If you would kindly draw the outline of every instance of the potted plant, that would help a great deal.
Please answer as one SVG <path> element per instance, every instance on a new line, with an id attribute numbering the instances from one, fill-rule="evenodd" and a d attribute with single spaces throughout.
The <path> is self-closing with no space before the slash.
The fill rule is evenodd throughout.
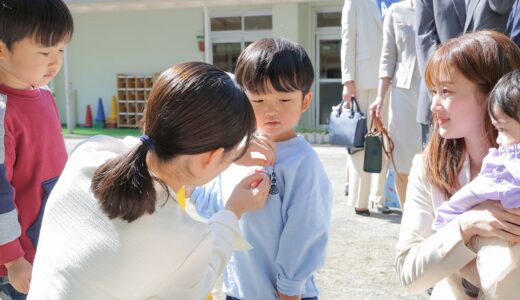
<path id="1" fill-rule="evenodd" d="M 324 139 L 324 144 L 330 144 L 330 141 L 329 134 L 327 126 L 325 129 L 324 127 L 324 136 L 323 141 Z"/>
<path id="2" fill-rule="evenodd" d="M 315 143 L 315 139 L 312 129 L 306 127 L 300 126 L 297 128 L 297 132 L 299 132 L 310 144 L 314 144 Z"/>
<path id="3" fill-rule="evenodd" d="M 314 131 L 314 135 L 316 144 L 323 144 L 324 142 L 324 130 L 321 128 L 316 128 Z"/>

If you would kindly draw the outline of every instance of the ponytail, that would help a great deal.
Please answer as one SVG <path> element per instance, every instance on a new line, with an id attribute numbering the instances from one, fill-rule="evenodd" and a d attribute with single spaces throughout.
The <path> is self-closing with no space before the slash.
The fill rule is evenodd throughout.
<path id="1" fill-rule="evenodd" d="M 146 213 L 150 214 L 155 211 L 156 201 L 156 191 L 154 187 L 154 180 L 148 170 L 146 163 L 146 155 L 149 148 L 146 144 L 142 143 L 130 152 L 119 156 L 106 162 L 96 170 L 92 180 L 91 189 L 101 205 L 102 210 L 112 219 L 119 217 L 129 222 L 132 222 Z"/>

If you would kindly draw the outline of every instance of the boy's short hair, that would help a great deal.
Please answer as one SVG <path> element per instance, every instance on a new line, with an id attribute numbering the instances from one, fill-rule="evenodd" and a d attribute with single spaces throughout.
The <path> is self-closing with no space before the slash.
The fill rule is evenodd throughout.
<path id="1" fill-rule="evenodd" d="M 508 116 L 520 122 L 520 70 L 516 69 L 503 76 L 497 83 L 491 92 L 488 98 L 488 111 L 492 119 L 496 119 L 494 108 L 495 106 Z"/>
<path id="2" fill-rule="evenodd" d="M 0 7 L 0 41 L 6 44 L 9 51 L 15 43 L 28 37 L 33 38 L 35 42 L 39 43 L 45 46 L 53 46 L 63 41 L 69 41 L 73 33 L 73 18 L 66 4 L 61 0 L 1 0 Z"/>
<path id="3" fill-rule="evenodd" d="M 235 71 L 236 80 L 239 85 L 251 92 L 257 94 L 265 94 L 269 92 L 268 83 L 270 82 L 275 90 L 281 92 L 290 92 L 300 90 L 304 95 L 308 93 L 314 80 L 314 70 L 311 62 L 304 48 L 300 45 L 286 39 L 278 38 L 265 38 L 257 41 L 247 47 L 241 54 L 238 59 Z"/>

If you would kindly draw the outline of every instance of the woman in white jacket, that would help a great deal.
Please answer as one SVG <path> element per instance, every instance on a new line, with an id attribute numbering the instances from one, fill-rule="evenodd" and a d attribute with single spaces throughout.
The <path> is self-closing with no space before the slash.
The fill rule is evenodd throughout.
<path id="1" fill-rule="evenodd" d="M 477 274 L 473 263 L 477 254 L 465 245 L 476 235 L 495 237 L 514 242 L 520 242 L 520 210 L 505 210 L 498 201 L 486 201 L 467 211 L 437 232 L 431 228 L 438 207 L 478 174 L 489 147 L 495 146 L 496 132 L 487 113 L 487 96 L 498 80 L 511 70 L 520 68 L 520 50 L 507 36 L 491 31 L 480 31 L 452 39 L 438 49 L 428 62 L 425 79 L 432 93 L 433 133 L 423 155 L 415 157 L 410 174 L 395 263 L 401 283 L 413 290 L 423 291 L 435 285 L 431 299 L 467 299 L 466 293 L 472 292 L 470 288 L 465 288 L 462 282 L 478 285 Z"/>
<path id="2" fill-rule="evenodd" d="M 382 110 L 388 89 L 392 83 L 390 99 L 389 120 L 388 130 L 395 146 L 393 154 L 397 176 L 395 180 L 398 197 L 402 208 L 404 207 L 406 187 L 413 157 L 421 151 L 421 131 L 415 118 L 421 78 L 417 63 L 415 47 L 415 33 L 414 29 L 415 23 L 415 0 L 408 0 L 392 4 L 386 13 L 383 28 L 383 45 L 379 69 L 379 85 L 377 97 L 370 107 L 371 116 L 381 118 Z"/>
<path id="3" fill-rule="evenodd" d="M 259 174 L 250 175 L 236 187 L 225 209 L 216 215 L 206 224 L 196 221 L 186 214 L 176 200 L 176 192 L 184 185 L 203 185 L 244 154 L 246 147 L 237 147 L 242 140 L 247 147 L 254 131 L 255 121 L 253 111 L 245 95 L 226 73 L 211 65 L 194 62 L 177 65 L 162 73 L 155 84 L 147 104 L 144 119 L 144 134 L 139 140 L 128 138 L 123 140 L 107 137 L 96 137 L 80 145 L 72 154 L 47 203 L 28 299 L 204 299 L 225 267 L 233 250 L 247 249 L 247 243 L 241 238 L 237 220 L 243 213 L 263 206 L 269 190 L 268 182 Z"/>

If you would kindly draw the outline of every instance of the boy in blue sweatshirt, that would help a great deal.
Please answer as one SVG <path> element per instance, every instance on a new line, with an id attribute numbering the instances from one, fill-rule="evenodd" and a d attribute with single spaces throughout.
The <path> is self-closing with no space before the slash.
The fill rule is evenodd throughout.
<path id="1" fill-rule="evenodd" d="M 227 300 L 244 299 L 250 300 L 291 299 L 317 299 L 319 293 L 314 274 L 323 266 L 328 241 L 332 199 L 332 190 L 330 182 L 316 153 L 303 137 L 297 136 L 294 128 L 311 103 L 312 95 L 310 89 L 314 79 L 314 71 L 310 60 L 303 47 L 288 40 L 269 38 L 257 41 L 246 48 L 238 59 L 235 74 L 237 83 L 244 88 L 255 112 L 258 133 L 271 139 L 276 145 L 276 160 L 274 165 L 264 168 L 271 181 L 270 196 L 263 209 L 243 215 L 240 224 L 241 232 L 253 247 L 251 251 L 234 253 L 226 269 L 223 282 Z M 233 165 L 207 186 L 195 188 L 190 198 L 200 215 L 208 217 L 223 208 L 234 186 L 256 168 Z"/>

